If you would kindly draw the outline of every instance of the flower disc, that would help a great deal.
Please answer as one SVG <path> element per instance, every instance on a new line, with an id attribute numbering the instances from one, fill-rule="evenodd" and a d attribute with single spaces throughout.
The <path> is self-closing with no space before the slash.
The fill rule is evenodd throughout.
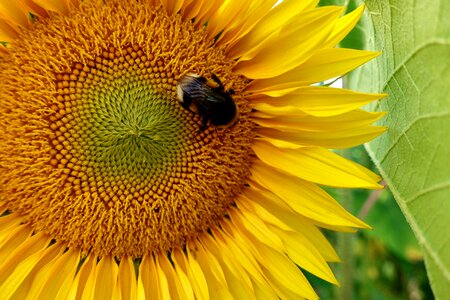
<path id="1" fill-rule="evenodd" d="M 183 245 L 220 221 L 244 186 L 249 174 L 253 123 L 248 120 L 249 109 L 241 94 L 247 82 L 231 72 L 233 64 L 207 37 L 204 31 L 195 29 L 190 21 L 182 21 L 179 15 L 169 15 L 161 8 L 138 2 L 109 1 L 105 3 L 86 1 L 68 16 L 55 15 L 22 34 L 14 48 L 5 58 L 5 68 L 0 71 L 0 82 L 4 100 L 0 103 L 1 126 L 8 129 L 0 139 L 0 156 L 1 162 L 0 195 L 14 211 L 24 215 L 35 230 L 43 231 L 68 245 L 101 255 L 130 256 L 137 257 L 155 251 L 166 251 Z M 240 121 L 230 129 L 219 129 L 211 126 L 204 131 L 199 130 L 202 118 L 181 107 L 176 98 L 176 84 L 181 75 L 195 73 L 210 78 L 215 73 L 228 89 L 235 89 L 234 99 L 240 110 Z"/>

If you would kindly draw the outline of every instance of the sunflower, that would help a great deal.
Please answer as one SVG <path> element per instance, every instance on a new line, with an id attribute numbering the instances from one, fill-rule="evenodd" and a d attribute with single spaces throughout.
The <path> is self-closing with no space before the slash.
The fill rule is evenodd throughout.
<path id="1" fill-rule="evenodd" d="M 0 299 L 7 299 L 232 299 L 318 299 L 317 295 L 301 271 L 306 271 L 337 285 L 328 263 L 338 261 L 338 257 L 320 229 L 351 231 L 368 226 L 344 210 L 321 186 L 378 189 L 379 176 L 329 150 L 355 146 L 378 136 L 385 128 L 370 125 L 383 114 L 364 112 L 360 107 L 383 96 L 321 86 L 314 84 L 344 74 L 378 55 L 374 52 L 334 48 L 355 25 L 365 8 L 361 7 L 344 16 L 342 7 L 331 6 L 316 8 L 317 0 L 287 0 L 277 5 L 275 0 L 242 1 L 144 0 L 1 0 L 0 5 L 0 87 L 2 95 L 0 102 Z M 238 121 L 232 126 L 216 126 L 200 113 L 186 108 L 177 95 L 177 85 L 186 74 L 195 74 L 210 97 L 220 94 L 236 104 Z"/>

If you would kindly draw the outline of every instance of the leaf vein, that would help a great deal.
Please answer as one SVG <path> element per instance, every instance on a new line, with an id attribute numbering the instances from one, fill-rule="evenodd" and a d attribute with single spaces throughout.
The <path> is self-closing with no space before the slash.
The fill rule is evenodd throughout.
<path id="1" fill-rule="evenodd" d="M 406 66 L 405 64 L 404 69 L 406 74 L 410 80 L 410 81 L 414 87 L 417 92 L 419 97 L 421 96 L 421 92 L 415 81 L 412 76 L 409 70 Z"/>
<path id="2" fill-rule="evenodd" d="M 385 153 L 381 156 L 380 160 L 380 164 L 382 164 L 389 154 L 395 147 L 403 136 L 405 136 L 408 131 L 417 123 L 426 119 L 439 118 L 449 117 L 450 116 L 450 112 L 440 112 L 438 113 L 433 113 L 427 114 L 417 117 L 410 122 L 408 126 L 404 129 L 399 134 L 393 141 Z"/>
<path id="3" fill-rule="evenodd" d="M 449 188 L 450 188 L 450 181 L 446 181 L 438 184 L 433 185 L 425 189 L 423 189 L 409 198 L 410 199 L 405 199 L 405 203 L 409 204 L 414 202 L 415 201 L 420 197 L 427 194 L 441 190 L 443 190 Z"/>
<path id="4" fill-rule="evenodd" d="M 449 41 L 445 39 L 434 39 L 426 42 L 416 47 L 405 57 L 401 63 L 397 65 L 394 69 L 387 77 L 382 89 L 384 91 L 386 88 L 389 82 L 401 69 L 403 67 L 412 59 L 413 59 L 416 54 L 429 46 L 436 45 L 443 45 L 448 46 L 450 45 L 450 41 Z"/>
<path id="5" fill-rule="evenodd" d="M 434 147 L 432 150 L 432 153 L 430 158 L 428 161 L 429 163 L 427 168 L 426 169 L 426 173 L 423 178 L 429 178 L 430 172 L 431 172 L 434 160 L 436 158 L 438 151 L 438 147 Z M 424 180 L 422 184 L 421 190 L 425 189 L 425 187 L 426 181 Z"/>

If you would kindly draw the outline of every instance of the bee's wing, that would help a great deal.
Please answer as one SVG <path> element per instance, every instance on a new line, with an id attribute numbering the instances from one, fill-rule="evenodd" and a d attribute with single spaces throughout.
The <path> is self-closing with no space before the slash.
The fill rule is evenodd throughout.
<path id="1" fill-rule="evenodd" d="M 222 88 L 210 88 L 210 93 L 208 93 L 208 101 L 212 103 L 221 103 L 225 102 L 230 101 L 229 96 L 230 95 L 225 94 Z"/>
<path id="2" fill-rule="evenodd" d="M 201 102 L 202 102 L 206 101 L 209 95 L 209 91 L 207 89 L 203 88 L 190 88 L 189 90 L 189 94 L 192 99 L 196 99 L 196 101 Z"/>
<path id="3" fill-rule="evenodd" d="M 206 112 L 210 109 L 206 103 L 207 103 L 208 93 L 202 88 L 194 87 L 189 85 L 185 91 L 184 102 L 183 106 L 187 109 L 193 112 L 197 113 L 202 112 L 202 113 Z"/>

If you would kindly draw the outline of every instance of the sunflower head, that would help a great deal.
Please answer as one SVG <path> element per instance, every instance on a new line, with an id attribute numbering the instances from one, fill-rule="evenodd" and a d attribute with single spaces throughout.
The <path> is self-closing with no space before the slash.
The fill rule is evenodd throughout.
<path id="1" fill-rule="evenodd" d="M 106 295 L 120 294 L 127 300 L 139 291 L 149 297 L 209 298 L 221 286 L 232 296 L 247 294 L 315 298 L 315 294 L 295 264 L 331 282 L 335 280 L 326 262 L 338 259 L 317 227 L 345 230 L 366 225 L 348 214 L 315 183 L 332 186 L 378 188 L 376 175 L 326 150 L 356 145 L 378 135 L 384 129 L 370 125 L 382 115 L 365 113 L 357 107 L 383 96 L 309 85 L 339 75 L 376 56 L 370 52 L 332 48 L 356 23 L 363 8 L 340 19 L 341 7 L 315 8 L 315 1 L 286 1 L 274 7 L 276 1 L 95 1 L 25 1 L 11 3 L 0 17 L 1 36 L 7 44 L 0 55 L 0 87 L 3 97 L 0 103 L 0 205 L 3 215 L 2 248 L 15 250 L 0 269 L 0 285 L 9 286 L 2 296 L 68 296 L 102 298 Z M 56 274 L 66 265 L 64 278 L 52 292 L 45 289 L 52 279 L 44 275 L 47 269 Z M 112 276 L 111 288 L 104 290 L 99 283 Z M 37 257 L 25 268 L 15 263 Z M 15 272 L 24 272 L 18 280 Z"/>

